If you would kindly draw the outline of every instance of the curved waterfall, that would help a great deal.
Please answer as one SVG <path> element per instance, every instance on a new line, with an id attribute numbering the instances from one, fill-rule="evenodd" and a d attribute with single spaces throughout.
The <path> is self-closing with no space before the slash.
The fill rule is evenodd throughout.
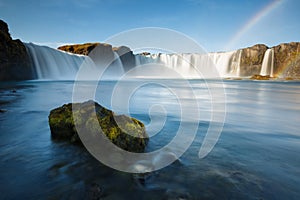
<path id="1" fill-rule="evenodd" d="M 108 79 L 117 79 L 125 73 L 122 62 L 117 53 L 113 51 L 111 54 L 112 55 L 108 67 L 104 66 L 101 61 L 107 60 L 105 55 L 101 52 L 94 55 L 93 60 L 88 56 L 78 55 L 69 53 L 43 46 L 36 45 L 31 43 L 24 43 L 30 56 L 37 79 L 74 80 L 80 67 L 83 65 L 89 69 L 85 75 L 83 80 L 94 80 L 100 77 L 94 74 L 102 74 L 101 78 Z M 241 74 L 245 76 L 251 76 L 251 69 L 248 73 L 241 73 L 241 67 L 243 49 L 229 52 L 205 53 L 201 54 L 193 53 L 165 54 L 160 53 L 156 54 L 142 55 L 135 55 L 135 60 L 136 66 L 147 64 L 159 64 L 165 66 L 152 69 L 157 72 L 157 76 L 161 78 L 173 78 L 169 76 L 168 70 L 164 70 L 164 67 L 170 68 L 184 78 L 205 78 L 228 77 L 241 77 Z M 264 76 L 269 75 L 272 77 L 274 73 L 274 49 L 268 49 L 265 53 L 261 68 L 259 73 Z M 136 77 L 146 77 L 148 75 L 136 73 Z M 251 67 L 249 66 L 243 66 L 243 70 L 245 71 L 245 67 Z"/>
<path id="2" fill-rule="evenodd" d="M 93 61 L 87 56 L 76 55 L 50 48 L 51 47 L 36 45 L 32 43 L 24 43 L 28 51 L 33 65 L 35 70 L 35 74 L 37 79 L 55 79 L 70 80 L 74 80 L 77 72 L 81 65 L 85 64 L 88 65 L 93 66 Z"/>
<path id="3" fill-rule="evenodd" d="M 202 76 L 215 78 L 216 76 L 221 77 L 240 77 L 240 66 L 242 50 L 236 50 L 238 51 L 224 52 L 215 53 L 199 54 L 190 54 L 186 53 L 180 54 L 164 54 L 140 55 L 136 55 L 136 64 L 141 65 L 151 63 L 163 64 L 166 67 L 174 69 L 177 73 L 181 74 L 184 78 L 198 78 Z M 215 73 L 212 72 L 215 70 Z"/>

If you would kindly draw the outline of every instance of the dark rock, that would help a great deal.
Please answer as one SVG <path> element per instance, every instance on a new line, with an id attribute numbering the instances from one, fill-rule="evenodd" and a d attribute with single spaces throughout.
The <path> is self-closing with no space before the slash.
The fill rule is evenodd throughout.
<path id="1" fill-rule="evenodd" d="M 4 113 L 8 111 L 4 109 L 0 109 L 0 113 Z"/>
<path id="2" fill-rule="evenodd" d="M 113 47 L 109 44 L 103 43 L 84 43 L 86 44 L 81 44 L 67 45 L 59 47 L 57 48 L 60 50 L 76 54 L 87 55 L 92 58 L 96 65 L 108 66 L 109 65 L 116 59 L 114 52 L 117 53 L 123 65 L 125 71 L 127 71 L 131 69 L 135 66 L 135 57 L 132 51 L 128 47 L 124 46 L 117 47 Z"/>
<path id="3" fill-rule="evenodd" d="M 67 45 L 59 47 L 57 48 L 60 50 L 76 54 L 87 55 L 93 60 L 96 65 L 101 66 L 108 66 L 114 61 L 115 57 L 114 52 L 111 45 L 110 44 L 102 43 L 84 43 L 86 44 L 81 44 Z"/>
<path id="4" fill-rule="evenodd" d="M 12 40 L 11 36 L 10 36 L 7 24 L 4 21 L 0 20 L 0 81 L 8 81 L 33 79 L 33 72 L 29 57 L 26 48 L 23 43 L 19 40 Z"/>
<path id="5" fill-rule="evenodd" d="M 105 134 L 107 138 L 120 148 L 133 152 L 143 152 L 148 142 L 148 135 L 146 134 L 144 125 L 139 121 L 133 118 L 128 117 L 124 115 L 116 115 L 111 111 L 105 108 L 93 101 L 89 101 L 82 103 L 66 104 L 51 111 L 49 117 L 49 122 L 51 133 L 53 139 L 67 140 L 73 143 L 82 144 L 76 129 L 85 130 L 85 134 Z M 97 119 L 93 118 L 95 111 L 96 113 Z M 74 115 L 76 120 L 76 128 L 74 122 Z"/>
<path id="6" fill-rule="evenodd" d="M 102 196 L 103 190 L 100 186 L 100 185 L 96 183 L 92 183 L 90 187 L 88 188 L 87 193 L 85 200 L 100 200 L 101 196 Z"/>
<path id="7" fill-rule="evenodd" d="M 137 55 L 148 56 L 152 54 L 149 52 L 143 52 Z"/>
<path id="8" fill-rule="evenodd" d="M 129 71 L 131 69 L 136 66 L 135 56 L 131 50 L 131 49 L 125 46 L 122 46 L 118 47 L 114 47 L 113 50 L 114 51 L 117 53 L 120 58 L 123 65 L 123 67 L 125 71 Z"/>

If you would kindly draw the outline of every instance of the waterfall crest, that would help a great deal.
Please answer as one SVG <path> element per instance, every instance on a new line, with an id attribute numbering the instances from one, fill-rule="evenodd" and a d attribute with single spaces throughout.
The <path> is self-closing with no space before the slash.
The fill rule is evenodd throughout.
<path id="1" fill-rule="evenodd" d="M 242 50 L 238 50 L 236 51 L 201 54 L 192 53 L 170 54 L 164 54 L 140 55 L 136 55 L 136 64 L 140 65 L 152 63 L 162 64 L 165 66 L 173 69 L 186 78 L 202 78 L 201 75 L 205 75 L 206 79 L 208 77 L 212 78 L 219 77 L 240 77 L 240 66 Z"/>

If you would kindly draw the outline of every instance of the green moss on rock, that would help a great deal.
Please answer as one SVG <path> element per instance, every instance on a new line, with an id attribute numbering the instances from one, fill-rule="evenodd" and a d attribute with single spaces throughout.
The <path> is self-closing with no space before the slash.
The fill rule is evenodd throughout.
<path id="1" fill-rule="evenodd" d="M 142 122 L 124 115 L 117 115 L 93 101 L 89 101 L 82 103 L 66 104 L 51 111 L 49 117 L 49 122 L 52 138 L 60 140 L 66 140 L 73 143 L 82 144 L 78 135 L 76 128 L 82 129 L 93 135 L 98 134 L 105 134 L 110 141 L 122 149 L 133 152 L 143 152 L 148 142 L 148 136 L 145 131 L 145 128 Z M 76 127 L 75 126 L 74 120 L 76 120 Z"/>

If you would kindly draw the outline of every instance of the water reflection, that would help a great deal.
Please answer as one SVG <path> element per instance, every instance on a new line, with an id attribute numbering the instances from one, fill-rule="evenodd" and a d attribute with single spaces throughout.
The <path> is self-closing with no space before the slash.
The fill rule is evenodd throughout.
<path id="1" fill-rule="evenodd" d="M 197 136 L 188 151 L 177 162 L 166 168 L 142 177 L 113 170 L 101 164 L 88 154 L 83 148 L 63 143 L 56 143 L 51 141 L 48 123 L 48 115 L 50 110 L 72 100 L 73 82 L 36 82 L 0 83 L 0 108 L 8 111 L 0 114 L 0 169 L 1 199 L 83 199 L 92 184 L 96 183 L 103 187 L 103 199 L 260 199 L 300 199 L 300 186 L 299 174 L 300 162 L 299 158 L 300 148 L 299 122 L 300 116 L 300 83 L 237 81 L 225 81 L 224 85 L 226 90 L 227 108 L 226 122 L 220 139 L 209 156 L 200 160 L 197 155 L 210 119 L 209 111 L 210 103 L 209 96 L 202 82 L 195 80 L 191 82 L 201 110 L 201 119 Z M 147 151 L 160 148 L 172 138 L 180 122 L 176 98 L 166 90 L 158 87 L 154 84 L 136 93 L 132 100 L 130 108 L 132 115 L 146 123 L 149 123 L 148 107 L 159 102 L 167 106 L 168 116 L 162 133 L 152 136 Z M 102 82 L 97 89 L 96 100 L 109 108 L 111 104 L 109 97 L 115 84 L 113 81 Z M 183 101 L 190 113 L 194 112 L 184 87 L 177 80 L 171 80 L 170 84 L 181 92 Z M 154 110 L 153 115 L 160 115 L 162 110 Z"/>

